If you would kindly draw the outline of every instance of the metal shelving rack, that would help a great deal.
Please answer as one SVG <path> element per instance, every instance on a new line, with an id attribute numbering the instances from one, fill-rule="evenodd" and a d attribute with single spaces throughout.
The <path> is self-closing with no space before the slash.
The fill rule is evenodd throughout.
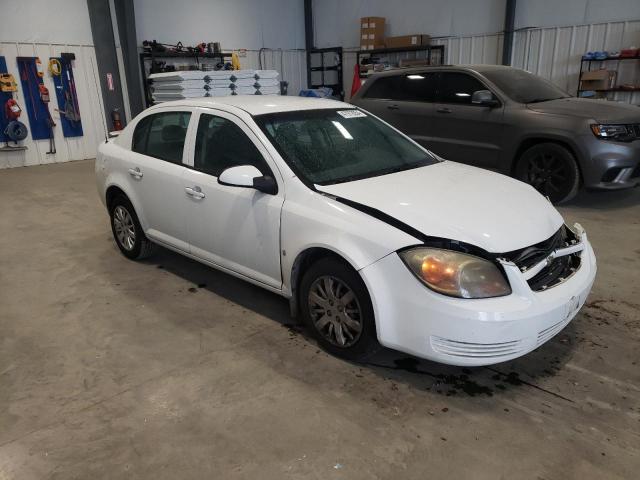
<path id="1" fill-rule="evenodd" d="M 307 84 L 309 88 L 330 87 L 333 91 L 335 96 L 342 100 L 344 99 L 343 80 L 343 51 L 342 47 L 331 47 L 329 48 L 315 49 L 307 51 Z M 328 79 L 336 80 L 330 82 Z"/>
<path id="2" fill-rule="evenodd" d="M 198 65 L 201 59 L 216 59 L 223 64 L 228 58 L 230 62 L 232 52 L 208 53 L 181 51 L 180 52 L 170 51 L 161 52 L 155 51 L 151 51 L 149 52 L 143 52 L 139 54 L 145 101 L 147 108 L 153 104 L 149 87 L 150 82 L 147 75 L 146 62 L 150 60 L 152 65 L 152 71 L 153 69 L 153 65 L 156 59 L 170 58 L 177 59 L 190 59 L 195 60 Z"/>
<path id="3" fill-rule="evenodd" d="M 418 52 L 427 52 L 425 59 L 429 65 L 440 65 L 444 64 L 445 54 L 445 45 L 426 45 L 424 46 L 390 48 L 386 48 L 367 50 L 360 50 L 356 52 L 356 59 L 357 65 L 361 65 L 361 57 L 365 55 L 371 56 L 372 55 L 398 54 L 416 52 L 416 60 L 418 60 L 417 55 Z M 366 76 L 366 74 L 361 74 L 361 76 Z"/>
<path id="4" fill-rule="evenodd" d="M 635 89 L 630 89 L 617 87 L 613 87 L 608 89 L 599 89 L 595 90 L 591 89 L 582 89 L 581 86 L 583 72 L 592 70 L 592 63 L 596 62 L 600 63 L 608 61 L 617 61 L 616 72 L 619 70 L 619 65 L 621 61 L 640 61 L 640 57 L 608 57 L 604 59 L 581 59 L 579 75 L 578 76 L 578 85 L 576 93 L 576 97 L 580 97 L 581 92 L 588 91 L 593 91 L 601 93 L 616 92 L 627 92 L 629 93 L 640 92 L 640 85 Z M 585 63 L 587 63 L 587 69 L 584 68 Z"/>

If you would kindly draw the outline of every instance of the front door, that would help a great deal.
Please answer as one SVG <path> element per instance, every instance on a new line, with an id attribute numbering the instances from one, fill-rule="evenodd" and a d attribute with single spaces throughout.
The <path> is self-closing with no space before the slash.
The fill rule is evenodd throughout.
<path id="1" fill-rule="evenodd" d="M 187 207 L 188 230 L 191 253 L 205 260 L 275 288 L 281 288 L 282 282 L 280 263 L 280 215 L 284 199 L 282 185 L 268 152 L 243 121 L 229 113 L 213 110 L 203 110 L 199 116 L 196 136 L 192 148 L 192 168 L 188 169 L 183 179 L 183 194 Z M 249 188 L 222 185 L 218 183 L 218 175 L 227 168 L 241 165 L 253 165 L 266 175 L 274 176 L 280 187 L 277 194 L 271 195 Z"/>
<path id="2" fill-rule="evenodd" d="M 460 72 L 441 72 L 435 107 L 435 117 L 431 130 L 430 146 L 434 152 L 446 159 L 465 163 L 484 168 L 499 168 L 502 151 L 503 117 L 503 106 L 491 108 L 472 104 L 471 99 L 473 92 L 488 89 L 480 80 L 466 73 Z"/>

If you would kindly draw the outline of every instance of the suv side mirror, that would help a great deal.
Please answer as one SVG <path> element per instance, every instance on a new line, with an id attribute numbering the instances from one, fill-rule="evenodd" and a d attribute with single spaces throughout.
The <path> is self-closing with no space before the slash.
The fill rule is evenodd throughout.
<path id="1" fill-rule="evenodd" d="M 477 105 L 486 106 L 492 108 L 498 106 L 499 104 L 498 100 L 494 96 L 491 91 L 487 90 L 479 90 L 472 93 L 471 103 Z"/>
<path id="2" fill-rule="evenodd" d="M 278 190 L 276 181 L 270 176 L 264 176 L 254 165 L 242 165 L 225 169 L 218 178 L 218 183 L 223 185 L 249 188 L 253 188 L 261 192 L 268 194 L 275 195 Z"/>

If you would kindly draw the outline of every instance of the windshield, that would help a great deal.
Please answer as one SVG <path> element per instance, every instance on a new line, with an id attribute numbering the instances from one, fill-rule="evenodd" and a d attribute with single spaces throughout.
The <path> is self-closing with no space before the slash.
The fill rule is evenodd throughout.
<path id="1" fill-rule="evenodd" d="M 356 108 L 335 109 L 320 109 L 268 114 L 255 117 L 256 121 L 296 174 L 309 183 L 325 185 L 367 178 L 429 165 L 438 162 L 433 156 L 380 121 Z"/>
<path id="2" fill-rule="evenodd" d="M 482 72 L 485 77 L 493 83 L 509 97 L 516 102 L 525 103 L 534 103 L 557 99 L 570 97 L 570 95 L 546 80 L 521 69 L 509 68 L 511 69 L 499 69 Z"/>

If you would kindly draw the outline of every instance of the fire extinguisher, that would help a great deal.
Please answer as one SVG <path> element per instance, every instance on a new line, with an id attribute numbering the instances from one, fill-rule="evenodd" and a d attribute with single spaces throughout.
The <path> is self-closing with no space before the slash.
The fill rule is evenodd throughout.
<path id="1" fill-rule="evenodd" d="M 44 84 L 39 84 L 38 87 L 40 95 L 41 101 L 44 103 L 49 103 L 50 101 L 50 96 L 49 92 L 47 88 Z"/>
<path id="2" fill-rule="evenodd" d="M 9 122 L 16 120 L 20 117 L 22 111 L 16 100 L 11 97 L 5 104 L 5 116 Z"/>
<path id="3" fill-rule="evenodd" d="M 121 116 L 118 108 L 116 108 L 111 112 L 114 129 L 114 130 L 118 131 L 123 129 L 122 121 L 121 120 Z"/>

